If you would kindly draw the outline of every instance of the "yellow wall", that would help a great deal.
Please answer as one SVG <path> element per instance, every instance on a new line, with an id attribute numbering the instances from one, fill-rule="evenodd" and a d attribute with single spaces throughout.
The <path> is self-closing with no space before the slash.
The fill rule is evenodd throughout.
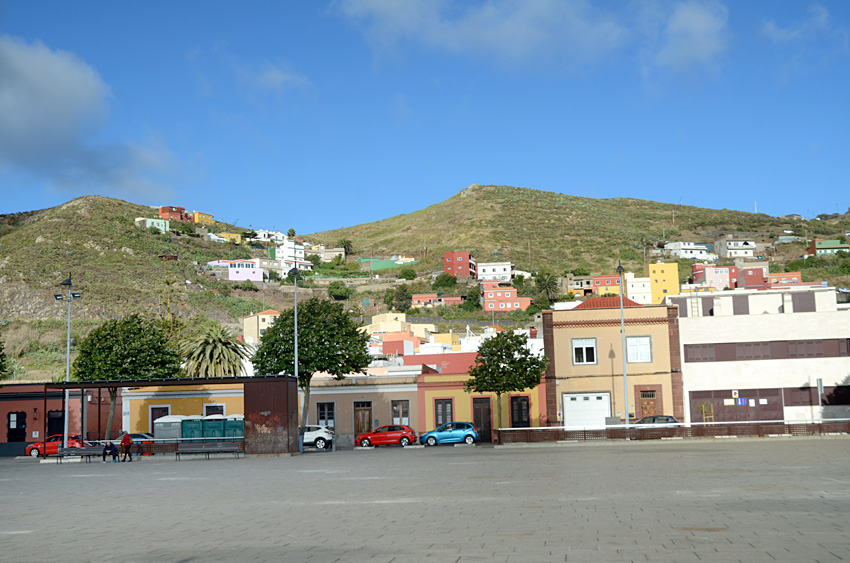
<path id="1" fill-rule="evenodd" d="M 193 211 L 193 221 L 196 223 L 211 225 L 215 223 L 213 216 L 214 215 Z"/>
<path id="2" fill-rule="evenodd" d="M 644 276 L 650 278 L 651 291 L 652 297 L 652 304 L 662 304 L 667 296 L 674 296 L 679 294 L 679 288 L 678 263 L 652 263 L 646 265 L 644 271 Z"/>
<path id="3" fill-rule="evenodd" d="M 152 426 L 149 417 L 149 406 L 171 405 L 171 415 L 204 415 L 204 404 L 225 404 L 225 415 L 244 414 L 243 387 L 240 383 L 231 385 L 148 387 L 134 388 L 123 394 L 124 408 L 130 411 L 130 432 L 151 432 Z"/>
<path id="4" fill-rule="evenodd" d="M 241 234 L 235 233 L 222 232 L 217 235 L 229 241 L 235 242 L 237 244 L 241 244 Z"/>

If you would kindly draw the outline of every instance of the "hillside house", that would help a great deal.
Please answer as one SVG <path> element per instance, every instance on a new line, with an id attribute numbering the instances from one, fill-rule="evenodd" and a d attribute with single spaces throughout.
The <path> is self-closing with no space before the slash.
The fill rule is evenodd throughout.
<path id="1" fill-rule="evenodd" d="M 485 311 L 494 311 L 509 312 L 515 310 L 525 310 L 531 305 L 532 299 L 527 297 L 518 297 L 517 290 L 510 285 L 497 281 L 490 280 L 488 281 L 482 281 L 480 285 L 480 304 Z"/>
<path id="2" fill-rule="evenodd" d="M 641 305 L 648 305 L 652 304 L 651 281 L 649 277 L 635 277 L 635 274 L 631 272 L 624 273 L 625 295 L 631 300 Z"/>
<path id="3" fill-rule="evenodd" d="M 250 260 L 219 260 L 208 262 L 207 265 L 208 271 L 213 275 L 222 279 L 230 281 L 252 281 L 263 282 L 267 274 L 264 269 L 258 268 L 256 264 Z"/>
<path id="4" fill-rule="evenodd" d="M 513 264 L 509 262 L 495 262 L 493 263 L 483 263 L 477 264 L 477 278 L 479 281 L 492 280 L 506 282 L 511 282 L 513 275 Z"/>
<path id="5" fill-rule="evenodd" d="M 738 281 L 738 268 L 735 266 L 718 266 L 714 264 L 693 264 L 692 271 L 693 284 L 698 285 L 707 286 L 719 291 L 736 288 Z"/>
<path id="6" fill-rule="evenodd" d="M 726 235 L 715 241 L 715 247 L 719 256 L 724 259 L 747 258 L 755 258 L 756 244 L 754 240 L 749 240 L 732 237 L 731 235 Z"/>
<path id="7" fill-rule="evenodd" d="M 697 260 L 712 260 L 717 257 L 710 253 L 707 246 L 703 243 L 687 242 L 673 242 L 665 245 L 664 248 L 670 256 L 680 259 Z"/>
<path id="8" fill-rule="evenodd" d="M 184 207 L 172 206 L 162 206 L 158 208 L 159 217 L 164 220 L 173 220 L 178 221 L 191 222 L 192 218 L 191 214 L 187 214 Z"/>
<path id="9" fill-rule="evenodd" d="M 644 269 L 644 276 L 650 278 L 651 285 L 652 303 L 657 305 L 664 303 L 665 299 L 670 296 L 678 295 L 679 291 L 679 286 L 678 263 L 672 263 L 654 262 L 646 265 Z"/>
<path id="10" fill-rule="evenodd" d="M 192 215 L 192 219 L 196 224 L 207 225 L 214 225 L 215 221 L 213 215 L 195 211 L 193 211 Z"/>
<path id="11" fill-rule="evenodd" d="M 459 279 L 469 277 L 477 278 L 477 264 L 475 260 L 469 252 L 455 251 L 447 251 L 444 255 L 444 273 L 454 276 Z"/>
<path id="12" fill-rule="evenodd" d="M 839 252 L 850 252 L 850 244 L 846 244 L 842 243 L 838 240 L 813 239 L 810 243 L 808 250 L 808 254 L 817 256 L 819 257 L 833 255 Z"/>
<path id="13" fill-rule="evenodd" d="M 592 276 L 592 287 L 594 295 L 620 295 L 620 278 L 618 274 L 596 274 Z"/>
<path id="14" fill-rule="evenodd" d="M 135 225 L 143 229 L 148 229 L 153 228 L 157 230 L 161 233 L 169 232 L 169 221 L 164 219 L 136 218 L 134 222 Z"/>
<path id="15" fill-rule="evenodd" d="M 280 316 L 280 312 L 272 309 L 268 309 L 259 313 L 249 315 L 242 318 L 243 332 L 244 343 L 254 346 L 258 346 L 262 337 L 265 332 L 275 321 Z"/>
<path id="16" fill-rule="evenodd" d="M 238 233 L 221 232 L 217 234 L 228 242 L 232 242 L 236 244 L 242 244 L 242 235 Z"/>

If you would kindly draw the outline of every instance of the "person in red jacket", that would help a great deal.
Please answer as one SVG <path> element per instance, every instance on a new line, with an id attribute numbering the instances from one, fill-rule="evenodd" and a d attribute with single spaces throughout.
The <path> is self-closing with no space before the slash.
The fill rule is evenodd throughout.
<path id="1" fill-rule="evenodd" d="M 133 442 L 132 438 L 129 434 L 125 432 L 120 442 L 122 449 L 123 456 L 121 462 L 128 461 L 132 462 L 132 457 L 130 451 Z"/>

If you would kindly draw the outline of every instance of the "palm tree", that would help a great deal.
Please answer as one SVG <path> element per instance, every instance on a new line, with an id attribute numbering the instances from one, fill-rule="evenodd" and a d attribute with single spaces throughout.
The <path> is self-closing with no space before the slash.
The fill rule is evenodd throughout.
<path id="1" fill-rule="evenodd" d="M 243 360 L 250 358 L 250 348 L 227 329 L 217 325 L 213 325 L 198 335 L 182 342 L 179 348 L 179 353 L 185 364 L 185 370 L 190 377 L 215 377 L 238 376 L 244 374 Z"/>
<path id="2" fill-rule="evenodd" d="M 335 244 L 339 248 L 343 248 L 346 255 L 350 255 L 354 253 L 353 243 L 350 239 L 342 238 Z"/>
<path id="3" fill-rule="evenodd" d="M 537 291 L 545 294 L 550 303 L 554 300 L 558 292 L 558 286 L 557 279 L 551 271 L 545 270 L 541 270 L 534 276 L 535 284 Z"/>

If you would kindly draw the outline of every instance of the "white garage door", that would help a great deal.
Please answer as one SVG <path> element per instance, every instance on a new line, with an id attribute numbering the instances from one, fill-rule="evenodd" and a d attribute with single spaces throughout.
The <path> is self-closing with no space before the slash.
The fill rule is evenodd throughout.
<path id="1" fill-rule="evenodd" d="M 611 416 L 611 405 L 610 392 L 598 393 L 563 393 L 563 404 L 564 426 L 571 427 L 605 427 L 605 418 Z"/>

